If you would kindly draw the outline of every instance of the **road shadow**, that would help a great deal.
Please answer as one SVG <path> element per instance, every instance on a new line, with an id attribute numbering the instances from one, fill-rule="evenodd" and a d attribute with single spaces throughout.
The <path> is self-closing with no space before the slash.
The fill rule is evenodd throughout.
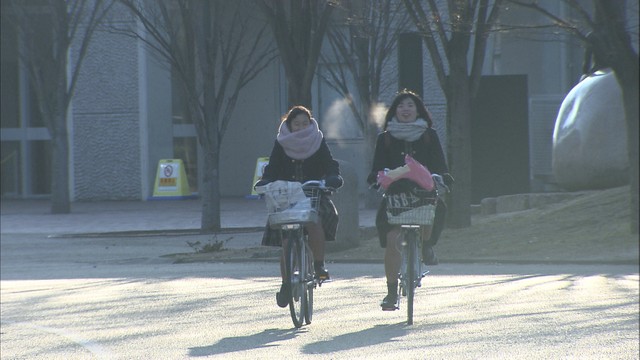
<path id="1" fill-rule="evenodd" d="M 192 357 L 203 357 L 222 354 L 276 346 L 281 346 L 276 342 L 292 339 L 302 332 L 300 329 L 267 329 L 262 332 L 246 336 L 228 337 L 220 339 L 217 343 L 211 345 L 189 348 L 189 355 Z"/>
<path id="2" fill-rule="evenodd" d="M 357 332 L 340 335 L 329 340 L 312 343 L 304 346 L 302 351 L 306 354 L 324 354 L 331 353 L 358 348 L 362 348 L 375 345 L 386 342 L 395 341 L 394 339 L 404 336 L 407 332 L 407 325 L 405 321 L 397 324 L 393 324 L 377 325 L 372 328 L 362 330 Z"/>

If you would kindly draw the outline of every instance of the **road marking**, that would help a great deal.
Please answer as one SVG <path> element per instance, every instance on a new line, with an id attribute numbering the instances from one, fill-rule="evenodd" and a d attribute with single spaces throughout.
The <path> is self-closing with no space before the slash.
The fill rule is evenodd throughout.
<path id="1" fill-rule="evenodd" d="M 106 348 L 96 343 L 86 339 L 79 334 L 61 329 L 37 325 L 32 323 L 24 322 L 2 321 L 5 323 L 21 326 L 28 327 L 30 328 L 64 337 L 81 346 L 93 354 L 99 359 L 116 359 L 117 357 Z"/>

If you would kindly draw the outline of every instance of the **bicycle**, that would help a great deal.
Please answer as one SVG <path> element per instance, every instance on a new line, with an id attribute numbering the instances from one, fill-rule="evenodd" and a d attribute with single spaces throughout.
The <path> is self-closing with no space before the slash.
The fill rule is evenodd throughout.
<path id="1" fill-rule="evenodd" d="M 313 293 L 315 288 L 320 286 L 326 281 L 316 277 L 313 261 L 313 254 L 304 230 L 305 224 L 317 223 L 319 218 L 318 211 L 321 197 L 334 190 L 325 186 L 324 181 L 311 180 L 301 184 L 297 182 L 277 181 L 255 189 L 264 196 L 267 204 L 269 227 L 280 230 L 282 239 L 288 239 L 283 247 L 285 263 L 285 281 L 289 281 L 291 290 L 289 305 L 290 313 L 295 327 L 299 328 L 304 324 L 311 324 L 313 314 Z"/>
<path id="2" fill-rule="evenodd" d="M 432 174 L 436 187 L 431 191 L 420 188 L 410 180 L 400 180 L 406 184 L 412 184 L 409 190 L 405 190 L 395 193 L 392 189 L 393 184 L 387 190 L 384 195 L 387 205 L 386 209 L 389 224 L 400 226 L 401 261 L 397 302 L 396 307 L 400 309 L 401 297 L 406 297 L 407 307 L 407 325 L 413 324 L 414 303 L 415 289 L 422 286 L 422 280 L 429 272 L 426 268 L 423 272 L 423 264 L 421 260 L 422 234 L 422 227 L 433 225 L 437 200 L 449 191 L 439 174 Z"/>

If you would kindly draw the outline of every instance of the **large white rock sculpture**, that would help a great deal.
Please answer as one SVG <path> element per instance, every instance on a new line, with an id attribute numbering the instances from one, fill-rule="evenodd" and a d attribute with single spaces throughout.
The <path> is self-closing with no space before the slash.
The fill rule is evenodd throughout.
<path id="1" fill-rule="evenodd" d="M 553 136 L 552 163 L 552 170 L 558 185 L 568 190 L 576 190 L 609 188 L 627 184 L 629 167 L 627 148 L 626 130 L 621 90 L 613 73 L 609 68 L 595 73 L 578 83 L 568 94 L 563 101 L 556 120 Z"/>

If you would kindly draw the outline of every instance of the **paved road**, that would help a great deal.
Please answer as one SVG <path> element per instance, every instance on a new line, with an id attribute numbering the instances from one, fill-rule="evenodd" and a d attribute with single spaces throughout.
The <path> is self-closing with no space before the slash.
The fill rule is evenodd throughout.
<path id="1" fill-rule="evenodd" d="M 314 322 L 298 330 L 294 329 L 286 310 L 275 306 L 274 293 L 278 287 L 277 264 L 269 262 L 172 264 L 163 254 L 185 251 L 186 245 L 181 237 L 90 238 L 54 238 L 30 234 L 3 234 L 0 242 L 1 340 L 0 358 L 5 359 L 185 359 L 193 358 L 256 359 L 304 358 L 319 359 L 478 359 L 545 359 L 568 358 L 593 359 L 637 359 L 639 352 L 639 279 L 637 266 L 589 265 L 552 265 L 445 264 L 435 267 L 418 294 L 414 326 L 406 326 L 404 311 L 382 312 L 377 305 L 385 291 L 381 264 L 330 264 L 335 281 L 316 291 Z"/>

